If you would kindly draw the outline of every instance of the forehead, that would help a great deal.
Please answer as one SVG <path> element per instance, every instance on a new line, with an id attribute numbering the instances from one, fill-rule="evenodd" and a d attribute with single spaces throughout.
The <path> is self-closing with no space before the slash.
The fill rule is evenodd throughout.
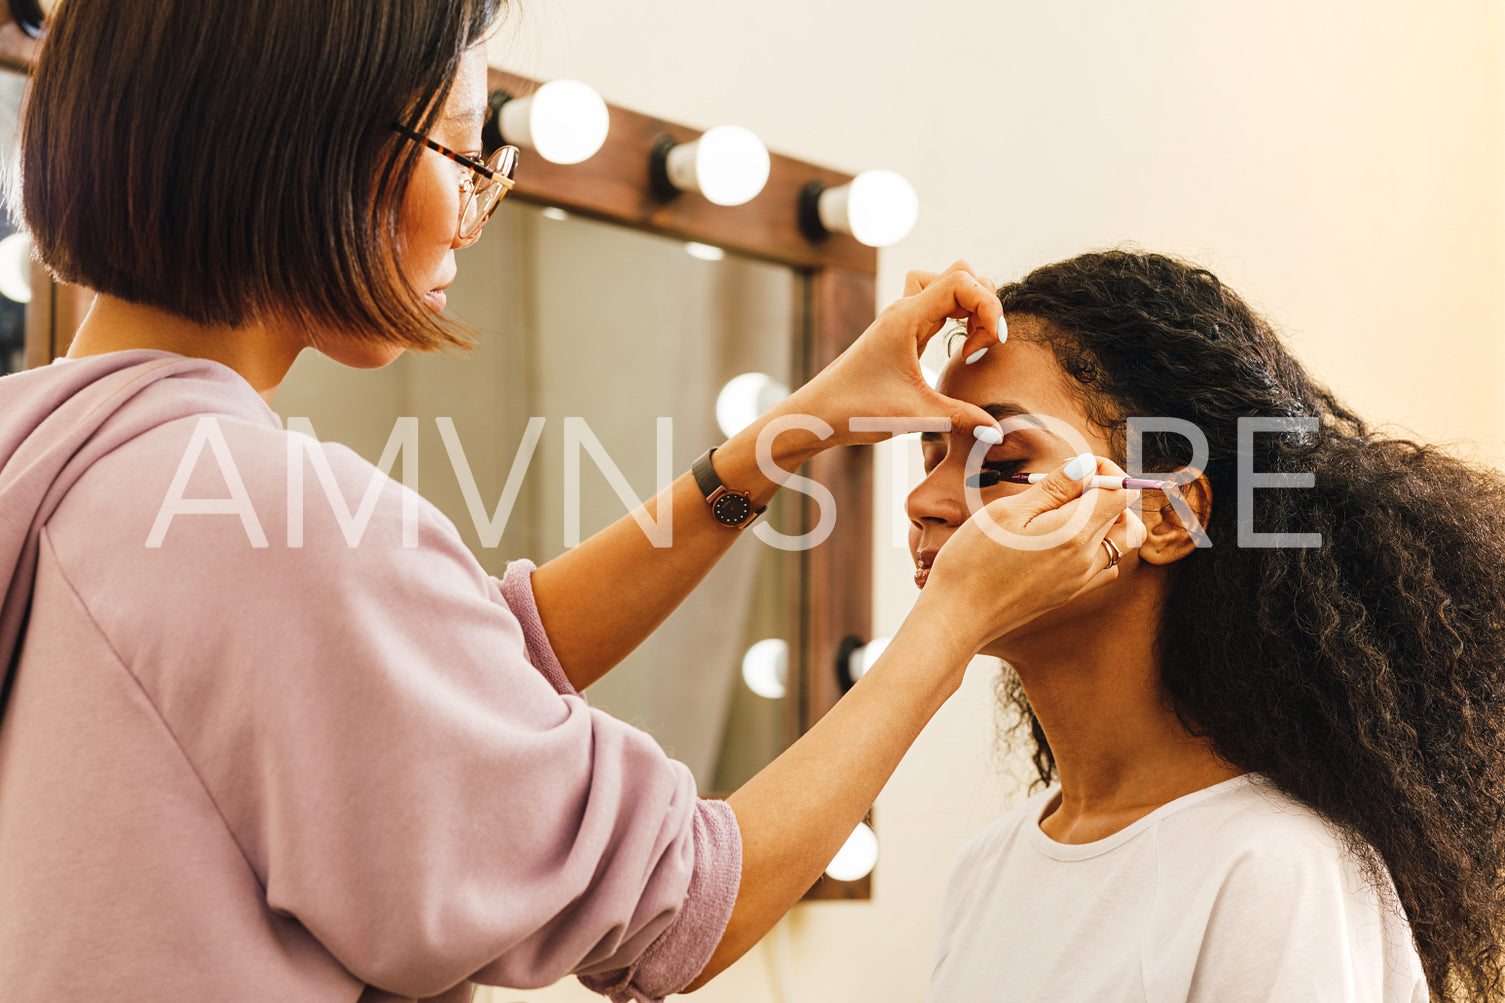
<path id="1" fill-rule="evenodd" d="M 486 50 L 483 46 L 474 46 L 464 56 L 444 108 L 445 118 L 456 119 L 477 117 L 484 114 L 488 96 Z"/>
<path id="2" fill-rule="evenodd" d="M 1015 404 L 1026 413 L 1050 416 L 1067 423 L 1095 441 L 1103 439 L 1101 431 L 1091 424 L 1073 392 L 1074 383 L 1061 368 L 1051 351 L 1039 342 L 1040 322 L 1028 317 L 1009 317 L 1010 340 L 1006 344 L 991 348 L 983 358 L 973 365 L 965 365 L 959 356 L 953 356 L 943 371 L 938 389 L 948 396 L 984 407 L 1001 403 Z"/>

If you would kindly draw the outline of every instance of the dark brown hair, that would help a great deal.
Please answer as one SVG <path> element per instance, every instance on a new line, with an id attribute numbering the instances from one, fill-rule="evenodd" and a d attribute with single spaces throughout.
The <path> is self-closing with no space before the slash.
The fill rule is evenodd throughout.
<path id="1" fill-rule="evenodd" d="M 1114 251 L 1088 254 L 1039 269 L 998 291 L 1005 311 L 1042 320 L 1044 342 L 1069 376 L 1088 416 L 1120 444 L 1126 417 L 1171 416 L 1200 427 L 1207 439 L 1212 511 L 1205 527 L 1213 545 L 1178 561 L 1156 641 L 1165 696 L 1189 730 L 1206 738 L 1225 761 L 1261 774 L 1335 824 L 1365 858 L 1381 857 L 1405 907 L 1435 999 L 1499 999 L 1505 942 L 1505 559 L 1505 482 L 1425 444 L 1380 435 L 1308 376 L 1266 321 L 1208 271 L 1161 255 Z M 1313 488 L 1255 491 L 1254 529 L 1261 533 L 1322 534 L 1314 549 L 1241 547 L 1237 529 L 1238 419 L 1253 416 L 1315 419 L 1316 430 L 1255 436 L 1253 470 L 1315 475 Z M 1167 472 L 1189 462 L 1189 446 L 1179 435 L 1146 434 L 1143 468 Z M 1054 774 L 1054 758 L 1015 675 L 1004 674 L 1004 692 L 1024 713 L 1036 741 L 1035 762 L 1042 781 Z"/>
<path id="2" fill-rule="evenodd" d="M 206 325 L 238 326 L 255 319 L 278 320 L 423 350 L 464 341 L 428 309 L 397 269 L 399 211 L 421 148 L 391 130 L 398 121 L 426 134 L 441 111 L 465 51 L 485 37 L 505 0 L 194 0 L 70 0 L 59 5 L 39 54 L 22 123 L 22 213 L 40 258 L 57 277 L 117 298 L 156 307 Z"/>

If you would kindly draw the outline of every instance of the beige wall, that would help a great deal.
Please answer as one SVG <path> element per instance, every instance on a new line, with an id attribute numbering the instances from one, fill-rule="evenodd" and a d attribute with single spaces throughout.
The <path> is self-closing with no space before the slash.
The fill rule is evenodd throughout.
<path id="1" fill-rule="evenodd" d="M 539 77 L 579 76 L 622 105 L 700 126 L 729 122 L 750 126 L 781 152 L 851 170 L 884 165 L 907 174 L 921 195 L 922 218 L 912 237 L 881 255 L 880 299 L 896 297 L 906 268 L 941 266 L 962 255 L 999 279 L 1086 248 L 1127 241 L 1194 256 L 1270 313 L 1317 372 L 1368 415 L 1400 422 L 1427 437 L 1482 441 L 1487 456 L 1505 455 L 1502 274 L 1505 25 L 1493 0 L 1326 0 L 1232 4 L 1166 0 L 1018 3 L 769 0 L 748 4 L 681 0 L 527 0 L 528 14 L 494 48 L 495 63 Z M 977 664 L 963 690 L 922 738 L 879 802 L 880 861 L 872 903 L 803 906 L 787 921 L 790 1001 L 893 1003 L 924 998 L 940 892 L 954 850 L 1018 793 L 995 758 L 990 665 Z M 699 995 L 707 1002 L 781 1000 L 773 938 Z M 906 556 L 885 531 L 878 542 L 878 624 L 891 632 L 913 598 Z M 491 1001 L 590 999 L 571 984 L 546 991 L 498 991 Z M 879 496 L 880 519 L 894 514 L 895 491 Z M 883 453 L 880 484 L 896 455 Z"/>

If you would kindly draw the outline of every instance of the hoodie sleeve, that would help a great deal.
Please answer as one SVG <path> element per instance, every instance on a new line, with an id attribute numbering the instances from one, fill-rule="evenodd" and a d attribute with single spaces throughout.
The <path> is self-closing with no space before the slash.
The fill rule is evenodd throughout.
<path id="1" fill-rule="evenodd" d="M 166 425 L 100 461 L 76 504 L 98 495 L 118 528 L 109 544 L 62 555 L 92 613 L 155 705 L 206 787 L 264 888 L 267 907 L 301 922 L 350 972 L 377 988 L 413 998 L 435 995 L 467 979 L 522 989 L 547 985 L 572 972 L 617 1000 L 656 1000 L 683 987 L 700 972 L 725 927 L 738 888 L 741 847 L 729 806 L 697 799 L 692 775 L 642 732 L 589 707 L 567 682 L 537 619 L 525 564 L 498 581 L 486 575 L 441 513 L 346 449 L 245 422 L 222 421 L 225 455 L 202 451 L 184 496 L 235 499 L 237 478 L 254 513 L 175 514 L 156 548 L 145 547 L 189 440 L 191 421 Z M 297 481 L 287 475 L 293 455 L 308 466 Z"/>

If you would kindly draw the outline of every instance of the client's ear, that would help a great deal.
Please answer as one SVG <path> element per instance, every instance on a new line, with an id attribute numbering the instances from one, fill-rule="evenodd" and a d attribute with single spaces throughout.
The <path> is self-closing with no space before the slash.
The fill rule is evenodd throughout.
<path id="1" fill-rule="evenodd" d="M 1210 515 L 1212 496 L 1210 485 L 1205 475 L 1197 471 L 1195 478 L 1170 491 L 1144 491 L 1141 502 L 1142 515 L 1146 530 L 1146 538 L 1138 553 L 1141 561 L 1156 565 L 1168 565 L 1186 556 L 1196 549 L 1198 538 L 1205 538 L 1205 526 Z"/>

